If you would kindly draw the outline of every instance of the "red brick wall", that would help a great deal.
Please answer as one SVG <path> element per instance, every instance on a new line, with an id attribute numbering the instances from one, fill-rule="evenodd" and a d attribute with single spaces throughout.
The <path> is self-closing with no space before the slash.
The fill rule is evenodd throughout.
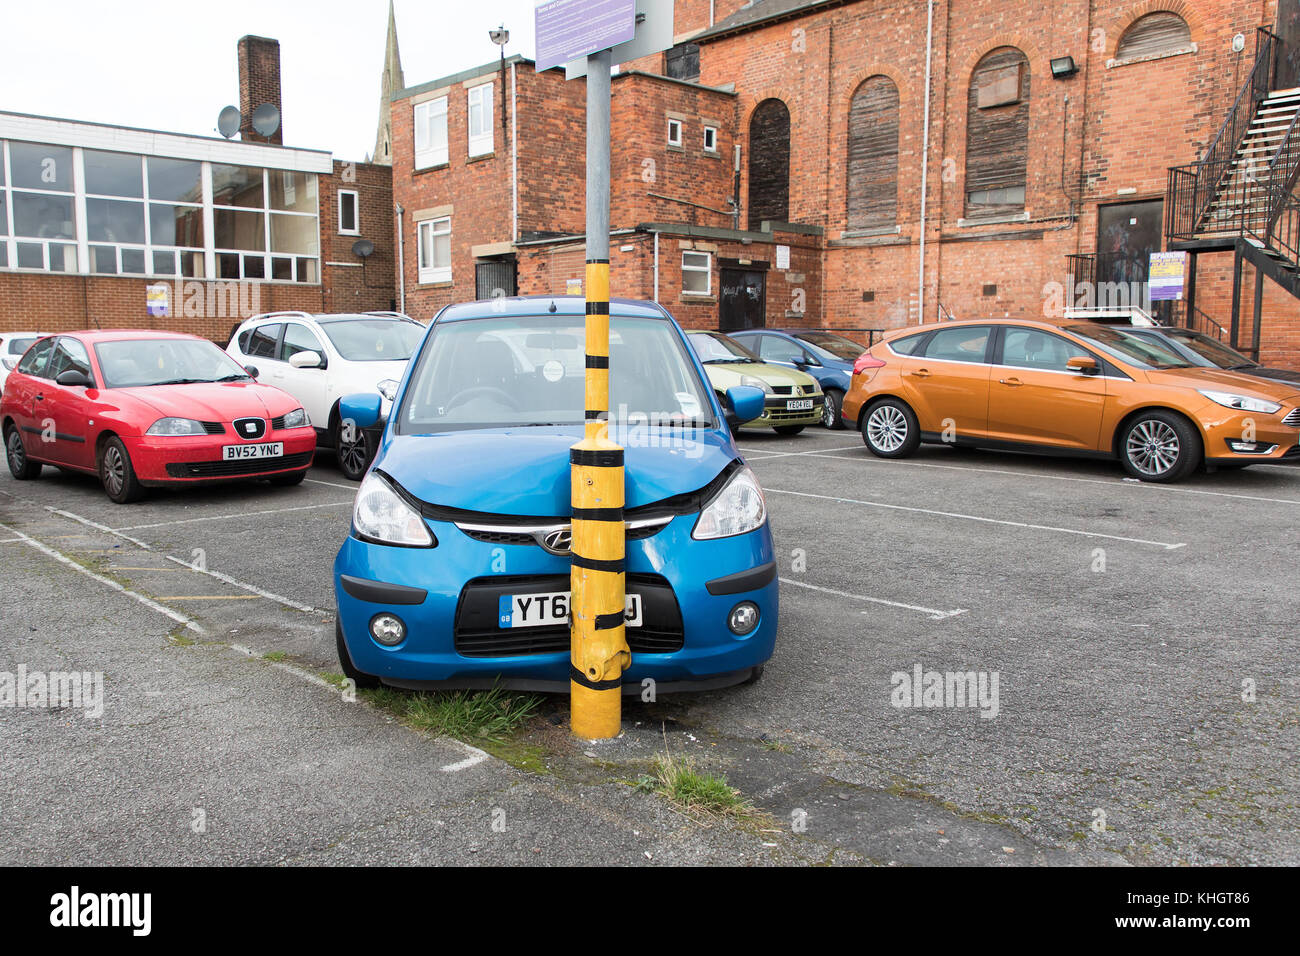
<path id="1" fill-rule="evenodd" d="M 256 108 L 267 102 L 281 109 L 280 47 L 277 40 L 249 35 L 241 38 L 237 44 L 241 121 L 241 139 L 246 142 L 283 144 L 282 124 L 267 138 L 255 132 L 252 126 L 252 118 Z"/>
<path id="2" fill-rule="evenodd" d="M 325 310 L 331 312 L 386 310 L 396 308 L 396 243 L 391 166 L 346 162 L 334 160 L 332 176 L 318 176 Z M 360 235 L 340 235 L 338 193 L 342 189 L 358 193 Z M 374 243 L 374 252 L 365 260 L 353 253 L 352 248 L 359 238 Z"/>

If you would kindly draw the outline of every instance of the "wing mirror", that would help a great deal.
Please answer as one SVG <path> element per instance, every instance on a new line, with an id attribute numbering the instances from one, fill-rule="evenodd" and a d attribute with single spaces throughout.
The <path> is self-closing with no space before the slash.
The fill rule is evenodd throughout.
<path id="1" fill-rule="evenodd" d="M 1069 370 L 1081 373 L 1085 375 L 1094 375 L 1098 374 L 1100 370 L 1096 359 L 1088 356 L 1076 356 L 1068 359 L 1067 366 Z"/>
<path id="2" fill-rule="evenodd" d="M 357 393 L 344 396 L 340 401 L 339 408 L 339 417 L 341 421 L 346 422 L 350 421 L 354 427 L 363 429 L 372 427 L 379 422 L 382 408 L 381 396 L 376 393 Z"/>
<path id="3" fill-rule="evenodd" d="M 290 358 L 289 363 L 291 367 L 300 369 L 311 368 L 324 368 L 325 365 L 322 354 L 312 350 L 307 350 L 294 353 Z"/>
<path id="4" fill-rule="evenodd" d="M 249 376 L 255 380 L 259 377 L 259 371 L 257 367 L 251 364 L 243 366 L 244 370 Z"/>
<path id="5" fill-rule="evenodd" d="M 763 413 L 766 396 L 762 389 L 751 386 L 735 386 L 726 391 L 724 404 L 725 416 L 729 426 L 733 429 L 744 423 L 759 418 Z"/>
<path id="6" fill-rule="evenodd" d="M 93 387 L 94 384 L 91 378 L 83 371 L 76 369 L 67 369 L 58 375 L 55 380 L 58 385 L 72 387 L 83 387 L 88 388 Z"/>

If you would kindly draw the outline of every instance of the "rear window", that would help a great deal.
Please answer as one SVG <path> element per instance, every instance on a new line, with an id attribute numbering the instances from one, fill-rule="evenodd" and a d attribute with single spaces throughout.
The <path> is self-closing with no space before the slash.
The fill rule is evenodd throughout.
<path id="1" fill-rule="evenodd" d="M 37 341 L 37 337 L 23 337 L 21 338 L 13 338 L 8 341 L 6 351 L 11 355 L 22 355 L 33 344 Z"/>
<path id="2" fill-rule="evenodd" d="M 896 353 L 902 355 L 912 355 L 923 340 L 930 334 L 926 332 L 902 337 L 888 341 L 888 347 Z"/>
<path id="3" fill-rule="evenodd" d="M 364 318 L 321 321 L 322 328 L 342 357 L 349 361 L 407 361 L 418 346 L 425 331 L 424 327 L 413 321 L 399 320 L 374 317 Z"/>

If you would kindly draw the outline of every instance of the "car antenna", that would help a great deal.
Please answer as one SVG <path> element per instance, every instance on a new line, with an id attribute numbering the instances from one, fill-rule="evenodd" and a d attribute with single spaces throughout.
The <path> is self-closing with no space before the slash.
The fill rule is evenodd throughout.
<path id="1" fill-rule="evenodd" d="M 557 313 L 557 307 L 554 301 L 552 301 L 549 307 L 548 311 L 551 313 Z"/>

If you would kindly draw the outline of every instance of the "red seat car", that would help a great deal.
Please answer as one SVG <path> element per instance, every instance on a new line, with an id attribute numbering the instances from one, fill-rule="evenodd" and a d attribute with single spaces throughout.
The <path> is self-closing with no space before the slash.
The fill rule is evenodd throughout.
<path id="1" fill-rule="evenodd" d="M 37 478 L 44 464 L 98 475 L 110 499 L 121 504 L 139 499 L 146 487 L 264 478 L 279 486 L 300 484 L 312 462 L 317 436 L 305 411 L 290 395 L 272 386 L 261 384 L 215 344 L 191 335 L 145 330 L 86 331 L 47 336 L 31 346 L 7 379 L 0 403 L 0 419 L 10 471 L 18 480 Z"/>

